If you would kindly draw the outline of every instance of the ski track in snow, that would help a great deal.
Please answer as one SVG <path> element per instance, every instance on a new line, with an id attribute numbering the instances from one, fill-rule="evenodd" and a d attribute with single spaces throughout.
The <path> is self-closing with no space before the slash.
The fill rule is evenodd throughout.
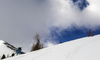
<path id="1" fill-rule="evenodd" d="M 90 42 L 85 43 L 74 49 L 73 51 L 71 51 L 72 53 L 70 53 L 70 57 L 69 57 L 70 59 L 68 59 L 68 60 L 72 60 L 72 57 L 78 52 L 78 50 L 85 46 L 91 43 L 92 43 L 99 40 L 88 41 Z M 67 60 L 67 59 L 66 60 Z"/>

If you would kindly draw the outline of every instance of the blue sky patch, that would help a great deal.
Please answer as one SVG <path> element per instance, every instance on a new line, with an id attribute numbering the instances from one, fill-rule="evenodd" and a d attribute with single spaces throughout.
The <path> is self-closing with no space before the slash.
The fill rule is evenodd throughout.
<path id="1" fill-rule="evenodd" d="M 85 28 L 78 28 L 74 27 L 70 29 L 64 29 L 64 30 L 59 32 L 58 34 L 58 32 L 60 29 L 56 27 L 53 27 L 53 29 L 51 29 L 51 35 L 54 41 L 55 40 L 56 40 L 60 42 L 64 42 L 69 41 L 80 38 L 87 37 L 88 35 L 88 33 L 89 29 Z M 94 33 L 94 35 L 100 34 L 100 29 L 93 30 L 91 29 Z M 60 33 L 60 34 L 59 35 L 59 33 Z M 55 39 L 55 37 L 56 37 L 56 38 Z"/>
<path id="2" fill-rule="evenodd" d="M 90 4 L 85 0 L 72 0 L 74 4 L 80 8 L 80 10 L 82 10 L 88 6 Z"/>

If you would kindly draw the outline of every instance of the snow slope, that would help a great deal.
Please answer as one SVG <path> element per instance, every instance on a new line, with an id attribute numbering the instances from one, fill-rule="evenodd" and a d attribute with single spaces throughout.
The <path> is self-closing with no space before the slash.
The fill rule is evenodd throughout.
<path id="1" fill-rule="evenodd" d="M 14 51 L 9 48 L 3 43 L 6 43 L 2 40 L 0 40 L 0 59 L 4 53 L 7 57 L 7 55 L 11 56 L 12 53 L 16 53 Z"/>
<path id="2" fill-rule="evenodd" d="M 98 36 L 91 37 L 87 37 L 79 39 L 74 40 L 69 42 L 64 43 L 50 47 L 46 48 L 36 51 L 32 52 L 22 55 L 17 56 L 10 58 L 4 60 L 100 60 L 100 35 L 96 35 Z"/>

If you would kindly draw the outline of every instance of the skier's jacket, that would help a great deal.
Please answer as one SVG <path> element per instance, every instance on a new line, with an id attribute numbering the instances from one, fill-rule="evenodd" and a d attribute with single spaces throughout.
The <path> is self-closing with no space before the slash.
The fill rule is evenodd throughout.
<path id="1" fill-rule="evenodd" d="M 20 46 L 18 49 L 17 55 L 22 53 L 21 48 Z"/>

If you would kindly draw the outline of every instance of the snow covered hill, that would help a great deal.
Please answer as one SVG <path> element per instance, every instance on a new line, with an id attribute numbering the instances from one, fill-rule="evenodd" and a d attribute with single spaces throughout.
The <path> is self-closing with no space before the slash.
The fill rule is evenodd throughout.
<path id="1" fill-rule="evenodd" d="M 74 40 L 69 42 L 64 43 L 50 47 L 46 48 L 36 51 L 21 55 L 6 59 L 4 60 L 100 60 L 100 35 L 96 35 L 98 36 L 91 37 L 87 37 L 79 39 Z"/>
<path id="2" fill-rule="evenodd" d="M 9 47 L 13 45 L 11 45 L 9 43 L 5 42 L 2 40 L 0 40 L 0 59 L 4 53 L 7 58 L 8 54 L 10 57 L 12 53 L 15 53 L 15 51 Z M 8 43 L 9 45 L 7 45 Z"/>

